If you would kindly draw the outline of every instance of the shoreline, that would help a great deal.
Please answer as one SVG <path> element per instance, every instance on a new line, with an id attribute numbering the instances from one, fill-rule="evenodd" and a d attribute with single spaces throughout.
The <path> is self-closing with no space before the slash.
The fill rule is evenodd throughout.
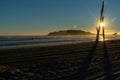
<path id="1" fill-rule="evenodd" d="M 65 42 L 57 43 L 43 44 L 38 44 L 26 45 L 12 46 L 0 47 L 0 51 L 2 49 L 11 49 L 20 48 L 24 48 L 37 47 L 48 47 L 52 46 L 50 47 L 55 46 L 68 45 L 72 44 L 70 45 L 75 44 L 88 43 L 95 42 L 93 41 L 88 41 L 84 42 Z"/>

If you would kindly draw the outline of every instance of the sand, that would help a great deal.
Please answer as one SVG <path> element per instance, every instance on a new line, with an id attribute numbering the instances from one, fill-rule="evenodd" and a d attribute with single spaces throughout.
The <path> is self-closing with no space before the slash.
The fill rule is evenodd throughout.
<path id="1" fill-rule="evenodd" d="M 24 80 L 22 79 L 31 80 L 120 80 L 120 40 L 113 40 L 109 41 L 104 42 L 106 43 L 100 42 L 96 45 L 95 46 L 95 42 L 86 42 L 82 43 L 66 44 L 50 46 L 42 46 L 44 47 L 39 46 L 29 47 L 9 48 L 0 49 L 0 80 L 9 80 L 7 79 L 16 80 Z"/>

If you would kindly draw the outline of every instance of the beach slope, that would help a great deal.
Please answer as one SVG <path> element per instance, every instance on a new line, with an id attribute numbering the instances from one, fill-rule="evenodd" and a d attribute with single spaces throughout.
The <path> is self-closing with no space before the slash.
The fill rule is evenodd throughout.
<path id="1" fill-rule="evenodd" d="M 105 43 L 101 42 L 99 42 L 96 46 L 95 42 L 91 42 L 79 43 L 59 45 L 50 46 L 46 46 L 22 47 L 14 48 L 0 49 L 0 79 L 4 79 L 6 80 L 10 79 L 14 80 L 21 79 L 19 80 L 25 79 L 38 80 L 36 79 L 43 80 L 98 80 L 96 79 L 103 80 L 112 80 L 110 79 L 119 80 L 120 78 L 120 44 L 120 40 L 112 40 L 110 41 L 106 41 Z"/>

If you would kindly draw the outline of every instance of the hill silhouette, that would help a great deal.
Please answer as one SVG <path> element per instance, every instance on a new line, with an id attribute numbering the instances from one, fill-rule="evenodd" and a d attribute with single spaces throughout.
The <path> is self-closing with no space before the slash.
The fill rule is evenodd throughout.
<path id="1" fill-rule="evenodd" d="M 48 33 L 49 37 L 50 36 L 63 35 L 92 35 L 93 33 L 80 30 L 60 30 L 62 31 L 52 32 Z"/>

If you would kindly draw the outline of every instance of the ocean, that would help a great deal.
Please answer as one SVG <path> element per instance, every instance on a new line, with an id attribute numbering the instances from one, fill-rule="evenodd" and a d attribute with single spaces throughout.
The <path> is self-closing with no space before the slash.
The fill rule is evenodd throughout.
<path id="1" fill-rule="evenodd" d="M 97 36 L 93 35 L 86 35 L 76 36 L 72 35 L 74 36 L 0 36 L 0 48 L 13 47 L 29 46 L 38 46 L 36 45 L 43 46 L 50 45 L 54 45 L 58 44 L 58 45 L 62 44 L 77 43 L 84 42 L 88 42 L 95 41 L 95 37 Z M 120 39 L 120 35 L 107 35 L 106 38 L 106 40 L 113 40 Z M 100 41 L 102 41 L 102 36 L 100 36 Z"/>

